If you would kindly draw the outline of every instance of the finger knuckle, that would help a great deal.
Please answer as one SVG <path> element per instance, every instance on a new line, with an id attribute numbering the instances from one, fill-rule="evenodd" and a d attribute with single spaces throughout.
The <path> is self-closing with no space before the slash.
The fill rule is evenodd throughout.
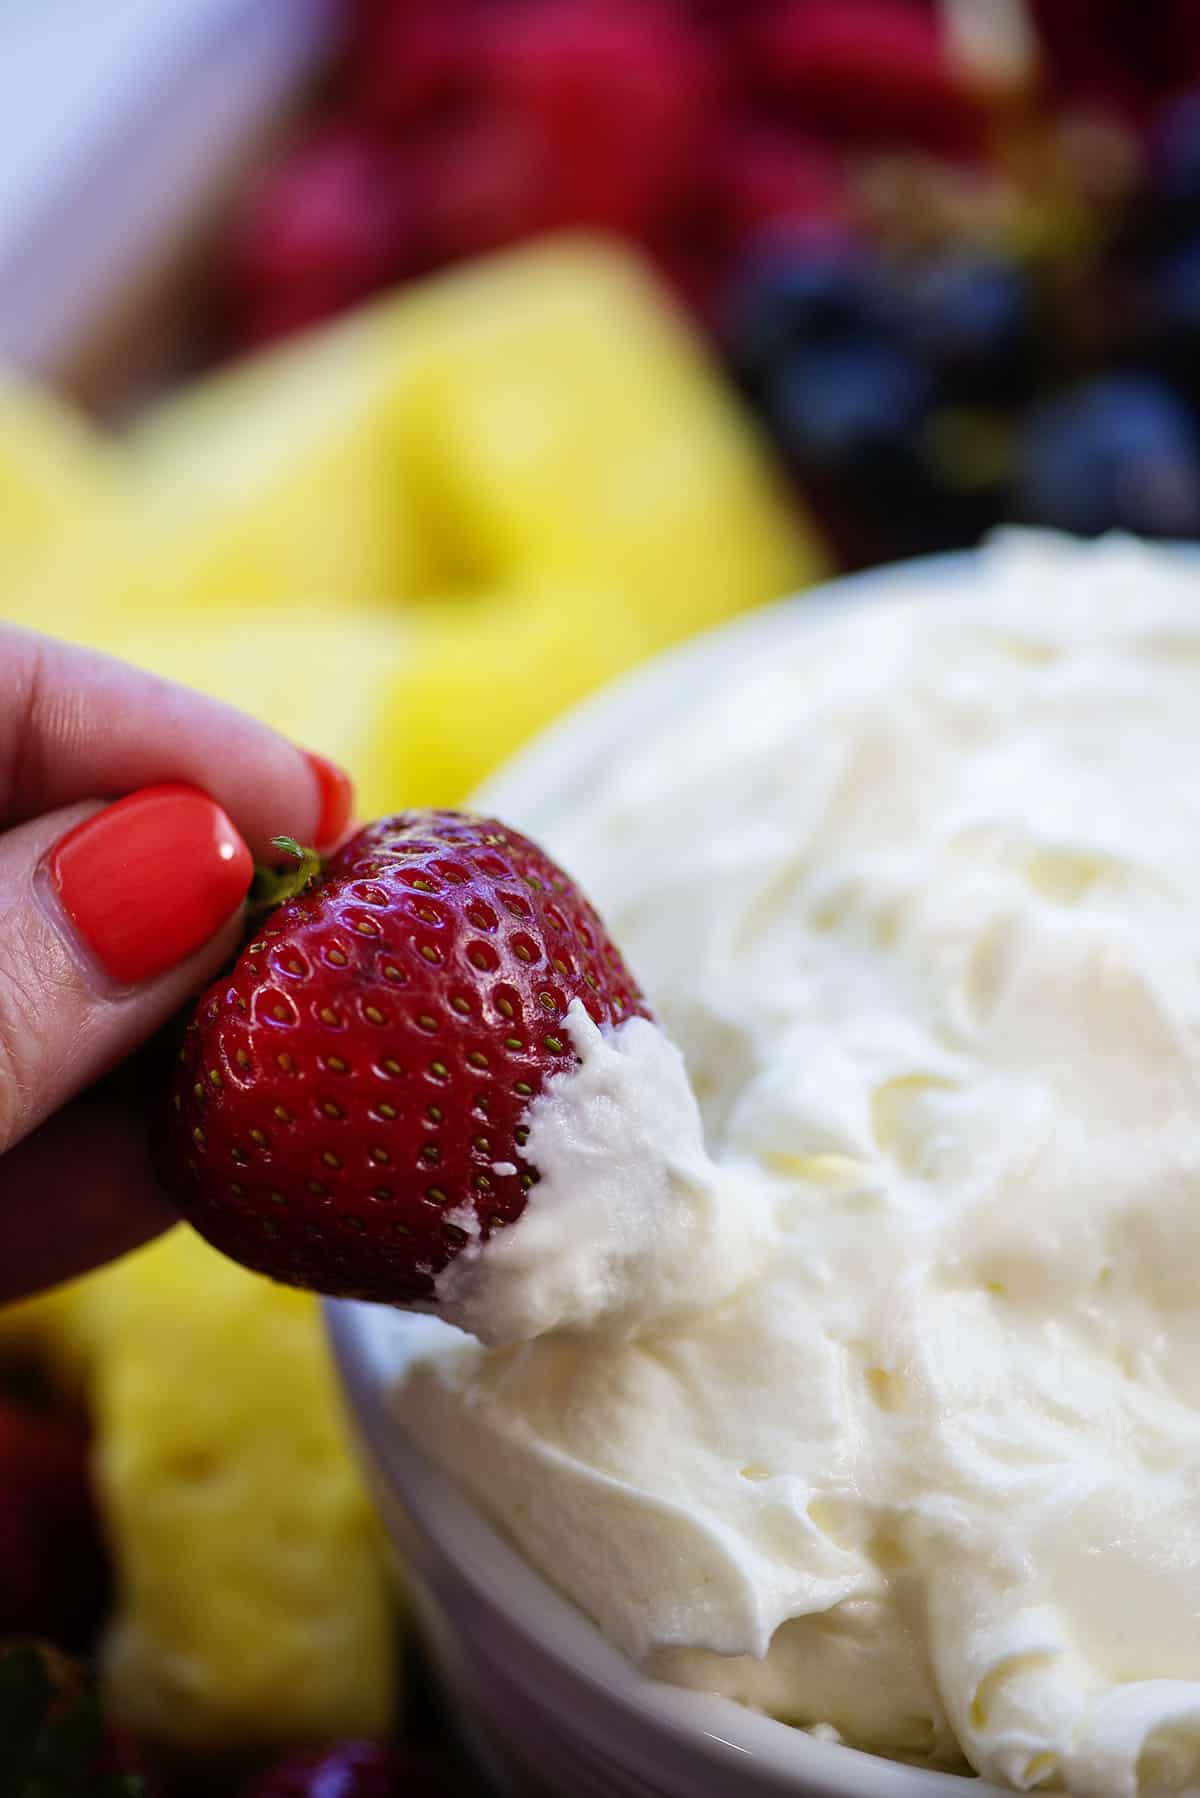
<path id="1" fill-rule="evenodd" d="M 43 1092 L 63 1072 L 54 1062 L 68 1063 L 74 1056 L 75 1041 L 61 1041 L 62 995 L 25 923 L 10 914 L 0 914 L 0 1091 L 0 1154 L 15 1145 L 37 1120 Z M 58 1039 L 58 1053 L 51 1048 Z"/>
<path id="2" fill-rule="evenodd" d="M 43 725 L 55 702 L 53 684 L 48 678 L 44 645 L 32 637 L 20 637 L 13 652 L 5 656 L 3 706 L 0 712 L 0 806 L 6 815 L 23 813 L 26 795 L 35 791 L 44 773 L 41 760 L 47 735 Z"/>
<path id="3" fill-rule="evenodd" d="M 8 973 L 0 973 L 0 1154 L 12 1146 L 24 1132 L 24 1123 L 29 1114 L 36 1071 L 34 1066 L 38 1008 L 35 999 L 26 982 Z"/>

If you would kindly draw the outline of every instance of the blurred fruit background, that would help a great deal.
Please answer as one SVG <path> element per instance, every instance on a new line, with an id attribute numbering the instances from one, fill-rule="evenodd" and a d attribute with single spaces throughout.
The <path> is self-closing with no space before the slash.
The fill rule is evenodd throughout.
<path id="1" fill-rule="evenodd" d="M 124 162 L 92 154 L 74 206 L 56 201 L 19 257 L 4 229 L 18 183 L 0 191 L 0 619 L 90 643 L 235 701 L 354 770 L 363 813 L 462 799 L 497 762 L 567 707 L 651 653 L 840 568 L 973 543 L 998 521 L 1200 538 L 1200 0 L 376 0 L 251 9 L 239 0 L 114 0 L 104 53 L 126 39 L 134 88 L 199 58 L 170 20 L 218 13 L 225 47 L 191 97 L 123 118 Z M 263 1284 L 181 1231 L 119 1266 L 0 1315 L 0 1639 L 34 1636 L 83 1657 L 124 1744 L 105 1777 L 262 1797 L 477 1791 L 441 1735 L 352 1456 L 312 1301 Z M 0 1649 L 0 1764 L 24 1693 L 57 1715 L 64 1680 Z M 52 68 L 74 43 L 72 104 L 84 109 L 103 71 L 58 0 L 35 13 Z M 32 2 L 0 18 L 0 71 L 17 69 Z M 152 154 L 153 129 L 190 119 L 192 153 Z M 248 140 L 250 65 L 270 129 Z M 86 295 L 105 313 L 79 353 Z M 23 76 L 34 137 L 46 107 Z M 222 163 L 214 121 L 242 147 Z M 21 1752 L 50 1752 L 27 1728 Z"/>
<path id="2" fill-rule="evenodd" d="M 378 289 L 513 242 L 581 226 L 635 242 L 739 383 L 803 499 L 816 509 L 842 560 L 857 564 L 973 542 L 993 522 L 1011 517 L 1091 534 L 1113 526 L 1161 536 L 1200 536 L 1196 401 L 1200 388 L 1200 11 L 1194 0 L 810 0 L 448 0 L 437 8 L 358 0 L 319 117 L 242 197 L 217 290 L 223 340 L 244 347 L 275 340 L 342 311 Z"/>

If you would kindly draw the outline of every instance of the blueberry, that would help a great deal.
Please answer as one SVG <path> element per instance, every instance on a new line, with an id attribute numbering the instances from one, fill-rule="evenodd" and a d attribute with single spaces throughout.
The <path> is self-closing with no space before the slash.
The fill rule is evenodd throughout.
<path id="1" fill-rule="evenodd" d="M 897 346 L 864 335 L 804 345 L 782 365 L 768 400 L 778 439 L 800 473 L 854 475 L 890 472 L 908 462 L 931 400 L 930 382 L 921 365 Z"/>
<path id="2" fill-rule="evenodd" d="M 1001 400 L 1021 398 L 1029 390 L 1035 370 L 1035 299 L 1029 278 L 1020 267 L 997 258 L 963 254 L 926 267 L 912 278 L 907 299 L 913 342 L 918 354 L 938 373 L 948 394 L 963 398 Z"/>
<path id="3" fill-rule="evenodd" d="M 1151 268 L 1147 309 L 1153 354 L 1176 370 L 1183 381 L 1193 387 L 1200 385 L 1200 233 L 1165 252 Z"/>
<path id="4" fill-rule="evenodd" d="M 1017 503 L 1025 520 L 1089 536 L 1111 529 L 1123 529 L 1146 536 L 1187 538 L 1200 535 L 1200 442 L 1193 417 L 1180 397 L 1158 377 L 1130 372 L 1104 376 L 1034 409 L 1027 421 L 1020 456 Z"/>
<path id="5" fill-rule="evenodd" d="M 889 300 L 878 267 L 872 259 L 840 243 L 775 248 L 760 254 L 742 268 L 726 295 L 722 311 L 723 335 L 734 368 L 754 390 L 771 381 L 776 370 L 797 350 L 856 336 L 865 331 L 888 331 L 891 327 Z"/>
<path id="6" fill-rule="evenodd" d="M 1177 96 L 1160 109 L 1153 123 L 1150 139 L 1150 162 L 1152 181 L 1158 196 L 1174 211 L 1191 214 L 1200 221 L 1200 87 Z"/>

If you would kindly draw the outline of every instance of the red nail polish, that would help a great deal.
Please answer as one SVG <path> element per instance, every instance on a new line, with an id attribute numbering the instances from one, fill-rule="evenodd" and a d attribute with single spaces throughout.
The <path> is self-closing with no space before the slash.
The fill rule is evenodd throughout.
<path id="1" fill-rule="evenodd" d="M 212 938 L 243 902 L 254 874 L 249 850 L 223 810 L 202 791 L 176 783 L 148 788 L 121 799 L 76 827 L 50 851 L 45 863 L 48 880 L 76 934 L 114 979 L 128 986 L 146 981 L 174 967 Z"/>
<path id="2" fill-rule="evenodd" d="M 320 812 L 315 834 L 315 848 L 329 848 L 341 838 L 351 818 L 354 801 L 354 789 L 350 776 L 333 763 L 314 753 L 305 751 L 305 756 L 315 776 L 320 796 Z"/>

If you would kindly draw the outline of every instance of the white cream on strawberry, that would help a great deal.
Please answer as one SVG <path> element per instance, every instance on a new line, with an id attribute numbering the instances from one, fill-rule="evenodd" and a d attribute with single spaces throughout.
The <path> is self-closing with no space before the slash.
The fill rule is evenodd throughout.
<path id="1" fill-rule="evenodd" d="M 1050 1784 L 1093 1798 L 1152 1798 L 1200 1790 L 1200 575 L 1162 552 L 1017 535 L 995 544 L 975 576 L 923 598 L 821 617 L 698 701 L 694 694 L 597 780 L 587 811 L 548 844 L 593 895 L 682 1055 L 703 1123 L 703 1145 L 665 1051 L 643 1030 L 588 1047 L 569 1103 L 548 1091 L 543 1196 L 506 1240 L 522 1308 L 508 1323 L 549 1332 L 502 1349 L 465 1342 L 417 1365 L 396 1395 L 402 1422 L 626 1652 L 664 1678 L 711 1689 L 885 1753 L 959 1762 L 1022 1789 Z M 689 1264 L 667 1277 L 661 1248 L 705 1213 L 717 1244 L 743 1204 L 760 1223 L 749 1265 L 708 1303 L 689 1303 Z M 639 1141 L 652 1162 L 649 1230 L 630 1211 L 644 1175 L 628 1159 Z M 689 1170 L 680 1205 L 666 1190 L 674 1167 Z"/>
<path id="2" fill-rule="evenodd" d="M 591 1332 L 613 1340 L 632 1337 L 647 1325 L 675 1322 L 723 1299 L 758 1271 L 767 1239 L 768 1212 L 759 1187 L 735 1168 L 716 1165 L 705 1151 L 700 1113 L 679 1051 L 653 1023 L 635 1015 L 612 1032 L 601 1032 L 577 998 L 567 1012 L 566 1029 L 580 1059 L 577 1068 L 552 1077 L 528 1109 L 525 1157 L 541 1174 L 518 1224 L 481 1243 L 473 1215 L 467 1225 L 472 1240 L 436 1279 L 438 1313 L 493 1346 L 525 1341 L 552 1331 Z"/>

